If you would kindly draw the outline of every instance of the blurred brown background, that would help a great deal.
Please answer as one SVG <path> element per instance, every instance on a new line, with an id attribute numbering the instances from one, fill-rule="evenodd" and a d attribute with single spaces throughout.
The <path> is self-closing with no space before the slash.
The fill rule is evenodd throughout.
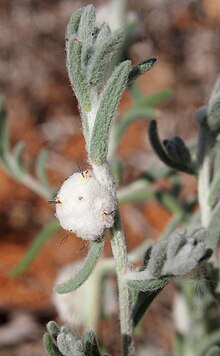
<path id="1" fill-rule="evenodd" d="M 48 149 L 47 171 L 51 182 L 58 187 L 64 178 L 68 177 L 86 157 L 76 100 L 73 96 L 66 73 L 64 43 L 65 29 L 72 12 L 81 6 L 90 3 L 86 1 L 50 0 L 0 0 L 0 91 L 6 98 L 11 141 L 12 145 L 22 139 L 26 145 L 24 159 L 30 172 L 34 172 L 34 166 L 36 155 L 43 146 Z M 172 99 L 161 107 L 160 130 L 162 136 L 169 137 L 174 134 L 179 134 L 184 138 L 189 139 L 195 136 L 194 111 L 207 100 L 211 88 L 220 68 L 220 2 L 216 0 L 144 0 L 129 2 L 129 11 L 134 11 L 139 18 L 139 34 L 136 41 L 129 48 L 129 56 L 135 63 L 155 55 L 158 59 L 156 66 L 138 81 L 144 93 L 151 93 L 161 89 L 170 89 L 174 92 Z M 56 313 L 51 303 L 51 291 L 57 272 L 61 266 L 85 255 L 86 249 L 80 250 L 84 243 L 72 235 L 63 246 L 59 244 L 66 233 L 63 231 L 57 233 L 45 246 L 33 264 L 24 275 L 14 280 L 8 277 L 8 272 L 19 260 L 40 228 L 51 219 L 54 213 L 53 209 L 35 194 L 20 184 L 16 183 L 0 167 L 0 323 L 0 355 L 44 355 L 41 340 L 45 323 L 52 318 L 56 318 Z M 169 213 L 152 200 L 145 203 L 123 205 L 122 210 L 129 250 L 145 239 L 159 236 L 169 218 Z M 123 185 L 128 183 L 145 169 L 149 163 L 159 164 L 148 143 L 146 121 L 139 121 L 129 128 L 120 147 L 124 173 Z M 172 328 L 171 301 L 172 292 L 170 288 L 163 291 L 162 295 L 152 307 L 143 327 L 148 339 L 153 340 L 163 350 L 161 355 L 169 355 L 172 348 Z M 118 335 L 110 328 L 114 326 L 114 321 L 109 321 L 102 330 L 102 338 L 111 353 L 116 356 Z M 120 105 L 119 111 L 124 112 L 132 102 L 127 92 Z M 186 180 L 186 189 L 195 189 L 193 180 Z M 108 1 L 92 1 L 96 7 L 104 6 Z M 25 329 L 24 335 L 17 335 L 18 325 Z M 106 336 L 109 329 L 113 332 L 111 338 Z M 105 255 L 112 254 L 107 245 Z M 143 335 L 137 338 L 139 343 L 143 343 Z"/>

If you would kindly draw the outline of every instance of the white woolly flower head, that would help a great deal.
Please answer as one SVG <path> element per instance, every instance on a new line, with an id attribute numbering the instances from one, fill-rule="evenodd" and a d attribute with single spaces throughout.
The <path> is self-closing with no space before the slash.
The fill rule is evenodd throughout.
<path id="1" fill-rule="evenodd" d="M 97 180 L 94 174 L 91 170 L 87 170 L 80 173 L 75 173 L 68 178 L 63 184 L 60 189 L 55 200 L 56 204 L 56 215 L 62 227 L 66 230 L 73 232 L 78 236 L 86 240 L 95 240 L 101 237 L 102 234 L 106 228 L 111 228 L 114 223 L 114 214 L 116 207 L 116 202 L 114 192 L 109 191 L 108 189 Z"/>

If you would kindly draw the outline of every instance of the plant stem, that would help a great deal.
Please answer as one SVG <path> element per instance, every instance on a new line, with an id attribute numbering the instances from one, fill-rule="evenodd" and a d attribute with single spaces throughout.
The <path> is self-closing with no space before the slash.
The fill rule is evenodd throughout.
<path id="1" fill-rule="evenodd" d="M 210 220 L 211 208 L 208 203 L 209 192 L 210 178 L 210 157 L 207 155 L 204 160 L 199 172 L 198 181 L 198 198 L 200 206 L 201 214 L 201 222 L 203 227 L 207 227 L 209 223 Z"/>
<path id="2" fill-rule="evenodd" d="M 123 356 L 133 356 L 134 354 L 133 328 L 132 314 L 131 293 L 127 285 L 125 278 L 125 274 L 128 268 L 128 260 L 125 241 L 120 222 L 119 211 L 117 214 L 114 227 L 111 230 L 111 244 L 116 266 L 116 270 L 118 281 L 119 298 L 120 320 L 121 331 L 123 344 Z"/>
<path id="3" fill-rule="evenodd" d="M 51 191 L 43 186 L 40 182 L 29 174 L 30 173 L 24 172 L 20 173 L 18 165 L 14 157 L 9 152 L 6 157 L 11 169 L 11 172 L 6 169 L 4 169 L 6 173 L 14 178 L 20 183 L 24 185 L 29 189 L 41 197 L 46 200 L 51 199 L 53 195 Z"/>
<path id="4" fill-rule="evenodd" d="M 113 0 L 113 4 L 115 11 L 114 13 L 115 17 L 115 21 L 117 24 L 117 28 L 125 28 L 126 23 L 127 5 L 128 0 Z"/>
<path id="5" fill-rule="evenodd" d="M 47 200 L 52 198 L 52 193 L 40 184 L 37 180 L 27 173 L 25 173 L 21 180 L 22 185 L 23 184 L 32 191 L 41 197 Z"/>

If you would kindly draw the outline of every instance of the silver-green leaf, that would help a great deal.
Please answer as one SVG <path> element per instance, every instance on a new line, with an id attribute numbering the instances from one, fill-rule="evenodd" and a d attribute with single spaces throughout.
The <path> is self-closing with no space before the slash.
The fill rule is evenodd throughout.
<path id="1" fill-rule="evenodd" d="M 93 242 L 90 249 L 88 254 L 81 267 L 80 268 L 73 277 L 55 287 L 55 291 L 58 293 L 63 294 L 71 292 L 77 289 L 78 288 L 86 281 L 93 271 L 97 263 L 99 257 L 102 251 L 104 244 L 104 237 L 102 240 L 98 240 Z"/>
<path id="2" fill-rule="evenodd" d="M 125 88 L 126 88 L 128 77 L 130 71 L 131 65 L 130 61 L 125 61 L 118 65 L 107 82 L 102 94 L 94 125 L 92 132 L 89 154 L 91 161 L 98 165 L 105 163 L 107 157 L 107 153 L 109 137 L 109 133 L 112 121 L 119 102 Z"/>

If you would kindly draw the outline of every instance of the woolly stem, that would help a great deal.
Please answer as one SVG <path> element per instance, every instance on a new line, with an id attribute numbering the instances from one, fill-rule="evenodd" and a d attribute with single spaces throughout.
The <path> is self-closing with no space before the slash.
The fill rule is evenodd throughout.
<path id="1" fill-rule="evenodd" d="M 117 212 L 114 226 L 111 230 L 111 244 L 113 253 L 115 260 L 116 270 L 118 282 L 119 298 L 120 319 L 120 323 L 123 345 L 123 356 L 133 356 L 134 354 L 133 326 L 132 316 L 132 312 L 131 293 L 126 282 L 125 278 L 125 274 L 128 268 L 128 260 L 125 241 L 124 235 L 122 231 L 119 214 L 119 212 Z"/>
<path id="2" fill-rule="evenodd" d="M 113 0 L 114 7 L 115 11 L 115 22 L 117 23 L 117 27 L 120 28 L 125 28 L 126 22 L 127 4 L 128 0 Z"/>
<path id="3" fill-rule="evenodd" d="M 125 277 L 125 275 L 129 267 L 125 238 L 121 226 L 119 210 L 117 209 L 115 216 L 115 221 L 114 225 L 112 229 L 110 229 L 111 241 L 112 250 L 115 261 L 116 271 L 118 283 L 119 298 L 120 320 L 120 324 L 122 337 L 123 347 L 123 356 L 134 356 L 133 324 L 132 313 L 132 302 L 131 293 L 127 284 Z M 108 163 L 98 166 L 91 162 L 96 179 L 107 189 L 111 191 L 112 197 L 114 197 L 116 202 L 116 196 L 115 187 L 113 179 L 109 170 Z"/>
<path id="4" fill-rule="evenodd" d="M 208 203 L 209 192 L 210 186 L 209 188 L 210 182 L 210 157 L 207 155 L 204 160 L 202 165 L 199 171 L 198 180 L 198 198 L 200 206 L 201 214 L 201 222 L 203 227 L 208 227 L 208 226 L 210 219 L 211 212 L 211 208 Z"/>

